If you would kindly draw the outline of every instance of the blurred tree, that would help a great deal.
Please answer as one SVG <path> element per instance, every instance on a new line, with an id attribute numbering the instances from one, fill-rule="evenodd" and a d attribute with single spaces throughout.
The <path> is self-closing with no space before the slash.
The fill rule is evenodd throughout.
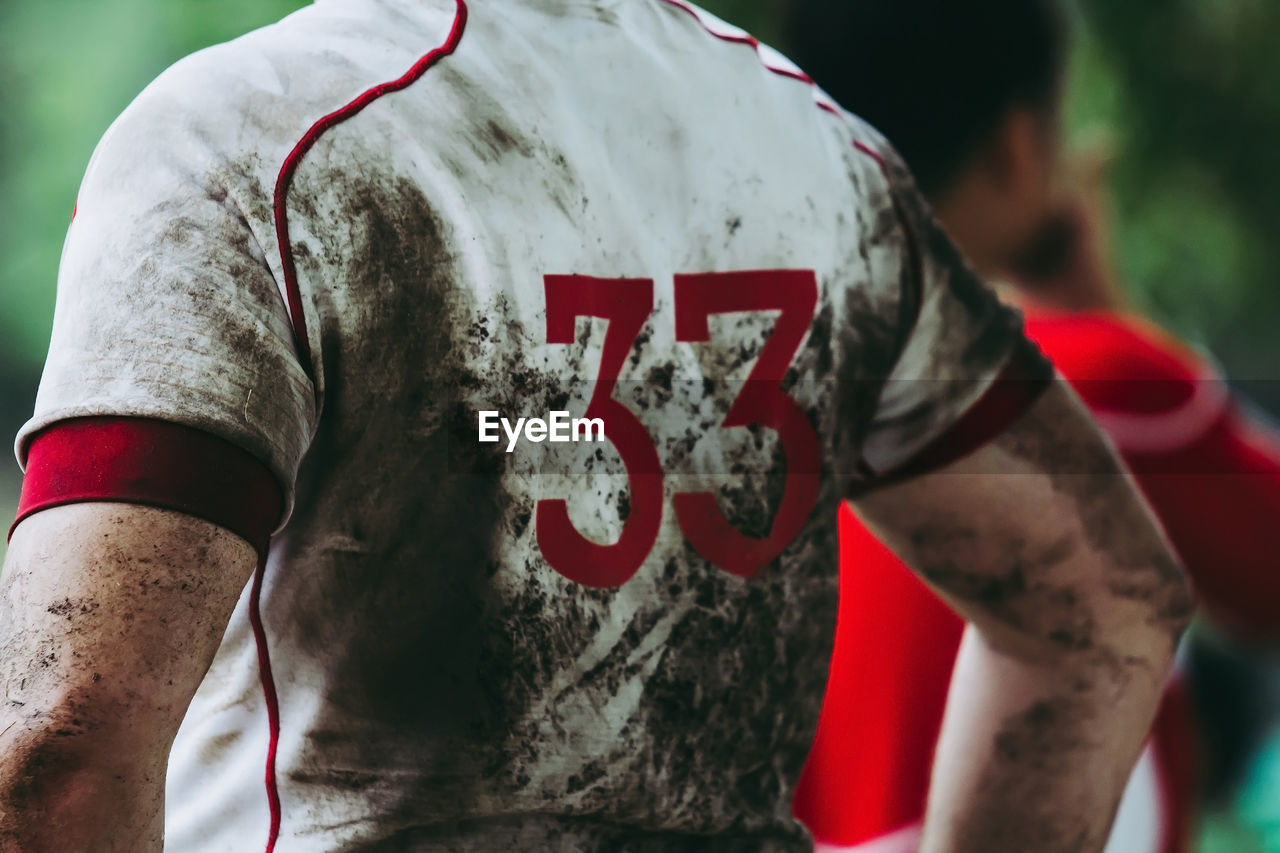
<path id="1" fill-rule="evenodd" d="M 1280 316 L 1280 242 L 1273 237 L 1280 224 L 1280 171 L 1274 153 L 1280 146 L 1280 71 L 1280 6 L 1260 0 L 1125 0 L 1082 0 L 1089 31 L 1077 76 L 1077 106 L 1114 126 L 1124 143 L 1114 176 L 1121 266 L 1149 308 L 1167 322 L 1210 345 L 1249 392 L 1273 411 L 1280 411 L 1279 337 L 1273 329 Z M 1108 104 L 1097 97 L 1106 90 Z"/>
<path id="2" fill-rule="evenodd" d="M 57 262 L 80 178 L 91 151 L 108 124 L 150 80 L 175 60 L 195 50 L 272 21 L 305 4 L 299 0 L 163 0 L 60 0 L 56 3 L 12 0 L 0 5 L 0 72 L 4 84 L 0 157 L 0 218 L 0 357 L 8 372 L 31 375 L 42 363 L 51 324 Z"/>

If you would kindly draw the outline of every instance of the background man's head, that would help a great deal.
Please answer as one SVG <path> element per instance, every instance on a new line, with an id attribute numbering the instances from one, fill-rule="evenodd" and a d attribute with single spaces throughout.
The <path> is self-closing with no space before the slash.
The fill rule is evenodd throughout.
<path id="1" fill-rule="evenodd" d="M 796 59 L 835 99 L 879 129 L 906 160 L 939 217 L 972 260 L 985 273 L 1003 272 L 1034 238 L 1050 207 L 1050 183 L 1057 155 L 1062 80 L 1069 47 L 1067 18 L 1058 0 L 790 0 L 789 36 Z"/>

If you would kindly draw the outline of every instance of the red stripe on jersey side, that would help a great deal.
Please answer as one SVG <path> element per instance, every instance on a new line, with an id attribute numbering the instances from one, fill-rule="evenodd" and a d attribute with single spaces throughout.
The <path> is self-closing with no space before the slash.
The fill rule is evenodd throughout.
<path id="1" fill-rule="evenodd" d="M 444 44 L 423 56 L 401 77 L 368 89 L 351 102 L 318 120 L 297 143 L 286 159 L 278 175 L 273 202 L 276 235 L 279 248 L 291 322 L 294 328 L 295 340 L 308 375 L 314 380 L 311 348 L 307 333 L 296 269 L 288 228 L 287 196 L 294 176 L 302 160 L 325 132 L 355 116 L 372 103 L 385 95 L 402 90 L 413 84 L 441 59 L 453 53 L 459 44 L 466 26 L 468 11 L 465 0 L 456 0 L 456 14 L 451 30 Z"/>
<path id="2" fill-rule="evenodd" d="M 269 812 L 269 832 L 265 852 L 273 853 L 278 839 L 282 821 L 282 810 L 276 773 L 276 761 L 280 732 L 280 718 L 278 698 L 261 611 L 262 588 L 265 579 L 266 561 L 264 555 L 258 562 L 254 573 L 249 604 L 249 620 L 254 637 L 262 688 L 267 712 L 269 736 L 264 774 Z"/>
<path id="3" fill-rule="evenodd" d="M 9 531 L 9 536 L 22 520 L 44 509 L 81 502 L 120 502 L 164 508 L 200 518 L 234 533 L 251 543 L 260 556 L 265 553 L 269 537 L 284 511 L 281 486 L 263 463 L 232 443 L 204 431 L 170 422 L 141 418 L 91 417 L 62 421 L 38 433 L 30 443 L 17 517 Z"/>
<path id="4" fill-rule="evenodd" d="M 287 198 L 293 178 L 302 160 L 324 133 L 359 114 L 365 108 L 383 96 L 405 89 L 418 80 L 441 59 L 453 53 L 461 42 L 467 22 L 468 10 L 465 0 L 456 0 L 455 18 L 445 42 L 423 56 L 401 77 L 368 89 L 351 102 L 317 121 L 296 144 L 282 165 L 274 191 L 274 218 L 290 317 L 299 354 L 309 377 L 315 379 L 312 351 L 307 333 L 294 256 L 289 236 Z M 276 772 L 276 762 L 280 733 L 280 716 L 279 703 L 261 611 L 261 601 L 266 565 L 261 560 L 255 573 L 251 591 L 249 616 L 256 643 L 261 682 L 268 715 L 269 737 L 265 773 L 270 819 L 266 853 L 274 853 L 282 822 L 282 811 Z"/>

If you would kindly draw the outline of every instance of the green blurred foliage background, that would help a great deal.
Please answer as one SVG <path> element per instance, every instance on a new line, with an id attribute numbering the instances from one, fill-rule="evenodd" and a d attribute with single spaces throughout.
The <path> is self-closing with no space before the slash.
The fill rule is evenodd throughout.
<path id="1" fill-rule="evenodd" d="M 1280 357 L 1280 290 L 1274 271 L 1280 267 L 1280 162 L 1280 4 L 1256 0 L 1081 0 L 1081 32 L 1069 89 L 1068 130 L 1074 135 L 1104 126 L 1119 144 L 1111 179 L 1116 261 L 1137 306 L 1215 355 L 1252 398 L 1272 412 L 1280 412 L 1280 383 L 1274 382 Z M 266 24 L 305 4 L 296 0 L 7 0 L 0 4 L 0 433 L 9 439 L 29 413 L 49 336 L 60 247 L 82 173 L 97 140 L 114 117 L 162 69 L 185 54 Z M 707 0 L 706 7 L 786 50 L 777 22 L 786 0 Z M 20 474 L 9 452 L 0 453 L 0 510 L 11 519 Z M 1220 850 L 1262 849 L 1218 826 Z"/>

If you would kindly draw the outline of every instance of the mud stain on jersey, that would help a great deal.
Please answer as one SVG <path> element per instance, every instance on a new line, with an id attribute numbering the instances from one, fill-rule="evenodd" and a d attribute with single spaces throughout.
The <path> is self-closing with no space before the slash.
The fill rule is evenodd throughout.
<path id="1" fill-rule="evenodd" d="M 356 792 L 369 800 L 387 826 L 421 813 L 423 797 L 437 797 L 440 811 L 464 812 L 512 712 L 508 676 L 490 671 L 491 661 L 510 657 L 491 648 L 502 639 L 493 616 L 497 606 L 489 582 L 495 563 L 495 541 L 508 510 L 502 480 L 507 458 L 476 441 L 475 408 L 466 397 L 486 384 L 468 371 L 464 341 L 489 335 L 457 285 L 456 262 L 448 250 L 447 229 L 419 188 L 408 180 L 321 174 L 309 179 L 301 174 L 295 192 L 303 205 L 330 212 L 345 230 L 299 246 L 299 269 L 314 274 L 316 257 L 348 257 L 341 276 L 315 289 L 323 322 L 321 347 L 326 385 L 323 419 L 300 478 L 299 523 L 311 516 L 335 518 L 343 546 L 297 556 L 289 564 L 309 567 L 308 576 L 289 580 L 290 642 L 325 669 L 325 700 L 312 727 L 312 743 L 291 779 L 311 789 Z M 408 432 L 416 452 L 391 458 L 382 455 L 383 448 L 402 447 Z M 398 784 L 405 773 L 423 780 L 424 789 Z M 462 742 L 476 743 L 477 751 L 445 747 Z"/>
<path id="2" fill-rule="evenodd" d="M 954 354 L 957 363 L 962 369 L 980 372 L 997 362 L 1007 353 L 1010 341 L 1017 339 L 1021 329 L 1021 315 L 1001 303 L 995 292 L 977 273 L 934 219 L 930 218 L 924 220 L 926 243 L 933 261 L 944 269 L 950 293 L 967 318 L 981 332 L 966 344 L 962 350 Z"/>
<path id="3" fill-rule="evenodd" d="M 476 440 L 476 412 L 493 407 L 510 412 L 564 410 L 573 384 L 533 362 L 516 309 L 501 292 L 492 305 L 479 305 L 449 249 L 449 227 L 415 183 L 400 179 L 299 173 L 298 203 L 337 230 L 297 246 L 300 272 L 315 277 L 326 389 L 322 423 L 300 477 L 295 525 L 322 518 L 338 519 L 335 530 L 315 536 L 319 547 L 286 558 L 289 565 L 308 567 L 304 576 L 282 579 L 273 599 L 289 609 L 268 621 L 288 628 L 287 643 L 323 673 L 325 699 L 310 726 L 309 742 L 288 778 L 318 800 L 358 797 L 384 830 L 458 820 L 500 797 L 535 786 L 546 799 L 561 796 L 533 776 L 545 769 L 546 756 L 533 748 L 548 735 L 530 736 L 546 722 L 535 710 L 569 661 L 579 660 L 607 620 L 615 591 L 570 587 L 543 564 L 511 565 L 508 557 L 533 536 L 534 505 L 507 487 L 508 455 Z M 604 507 L 624 517 L 630 510 L 625 490 Z M 404 447 L 407 432 L 414 452 L 391 459 L 380 455 L 383 448 Z M 571 357 L 568 374 L 589 375 L 585 365 Z M 335 274 L 325 261 L 349 257 Z"/>
<path id="4" fill-rule="evenodd" d="M 830 308 L 824 309 L 816 319 L 814 335 L 824 334 L 827 343 L 818 350 L 819 364 L 835 364 L 834 377 L 830 382 L 830 392 L 837 396 L 832 427 L 835 445 L 834 457 L 842 468 L 835 473 L 841 489 L 846 490 L 865 479 L 866 473 L 858 467 L 864 445 L 872 430 L 881 395 L 899 355 L 903 333 L 902 328 L 891 319 L 897 316 L 896 310 L 886 310 L 885 298 L 844 282 L 837 282 L 834 286 L 846 288 L 843 311 L 838 320 Z M 819 375 L 833 375 L 829 368 Z"/>
<path id="5" fill-rule="evenodd" d="M 212 164 L 206 172 L 174 175 L 176 189 L 137 214 L 128 238 L 104 245 L 97 259 L 93 292 L 80 298 L 81 307 L 110 298 L 110 310 L 129 322 L 88 322 L 76 345 L 94 357 L 83 362 L 110 366 L 114 380 L 126 380 L 154 397 L 150 405 L 183 422 L 231 440 L 276 469 L 297 459 L 311 429 L 313 394 L 295 354 L 286 310 L 248 212 L 264 212 L 252 188 L 261 177 L 252 172 L 261 163 L 252 156 L 237 162 Z M 234 354 L 234 358 L 212 358 L 209 353 Z M 230 409 L 241 416 L 229 421 L 224 414 Z"/>
<path id="6" fill-rule="evenodd" d="M 553 149 L 542 142 L 537 126 L 517 121 L 495 93 L 505 89 L 447 65 L 443 65 L 436 70 L 436 80 L 449 95 L 465 103 L 467 108 L 459 112 L 465 124 L 456 128 L 455 137 L 467 142 L 475 156 L 474 161 L 450 155 L 447 146 L 441 151 L 448 165 L 460 177 L 479 182 L 500 182 L 506 169 L 536 170 L 544 176 L 542 183 L 547 195 L 568 219 L 577 219 L 574 211 L 584 209 L 585 196 L 581 190 L 576 174 L 562 152 Z M 485 171 L 478 173 L 477 165 Z"/>
<path id="7" fill-rule="evenodd" d="M 800 841 L 786 796 L 804 763 L 825 681 L 834 618 L 835 528 L 835 490 L 825 492 L 810 525 L 782 555 L 748 581 L 715 568 L 683 541 L 664 533 L 645 569 L 619 590 L 574 586 L 551 569 L 536 547 L 538 476 L 560 475 L 586 496 L 590 520 L 612 529 L 639 513 L 616 447 L 571 447 L 565 456 L 517 457 L 476 441 L 476 411 L 496 408 L 516 415 L 568 409 L 580 414 L 598 372 L 603 321 L 580 319 L 574 343 L 547 350 L 541 314 L 501 276 L 482 281 L 450 249 L 453 225 L 413 181 L 380 174 L 376 155 L 356 150 L 330 159 L 367 164 L 358 177 L 316 167 L 299 171 L 293 195 L 300 220 L 325 226 L 296 245 L 299 269 L 316 301 L 325 391 L 322 422 L 300 477 L 295 521 L 307 549 L 281 555 L 296 573 L 277 578 L 266 618 L 310 681 L 294 687 L 324 692 L 300 756 L 286 772 L 304 798 L 350 802 L 386 835 L 364 849 L 394 849 L 449 836 L 444 829 L 494 806 L 648 827 L 655 833 L 761 831 Z M 702 464 L 727 520 L 745 535 L 767 536 L 787 482 L 785 455 L 772 429 L 718 429 L 773 327 L 772 317 L 755 328 L 727 325 L 726 345 L 705 347 L 701 364 L 655 342 L 652 319 L 625 364 L 630 373 L 612 395 L 644 422 L 664 462 L 705 442 Z M 842 357 L 835 314 L 827 301 L 780 390 L 815 400 Z M 506 130 L 475 141 L 488 157 L 525 158 L 524 142 Z M 566 475 L 600 474 L 590 494 Z M 555 155 L 530 142 L 534 156 L 556 166 Z M 406 447 L 406 435 L 415 454 L 390 458 L 387 449 Z M 550 178 L 561 188 L 573 186 L 571 171 Z"/>

